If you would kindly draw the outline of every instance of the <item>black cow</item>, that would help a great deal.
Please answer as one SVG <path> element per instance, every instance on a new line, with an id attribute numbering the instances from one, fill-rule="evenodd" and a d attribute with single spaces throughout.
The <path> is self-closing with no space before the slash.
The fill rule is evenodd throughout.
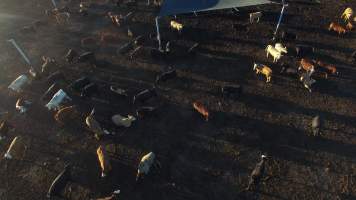
<path id="1" fill-rule="evenodd" d="M 242 91 L 242 87 L 240 85 L 232 86 L 226 85 L 228 86 L 222 86 L 221 88 L 222 96 L 225 98 L 232 98 L 236 99 L 237 98 L 241 95 Z"/>
<path id="2" fill-rule="evenodd" d="M 257 163 L 255 167 L 250 176 L 249 183 L 247 189 L 248 190 L 252 189 L 252 187 L 257 187 L 260 182 L 263 175 L 264 175 L 265 167 L 266 156 L 264 155 L 261 156 L 261 161 Z"/>
<path id="3" fill-rule="evenodd" d="M 127 53 L 135 47 L 133 46 L 132 42 L 129 42 L 125 44 L 120 47 L 119 48 L 117 51 L 117 53 L 123 55 Z"/>
<path id="4" fill-rule="evenodd" d="M 73 63 L 74 59 L 78 56 L 78 54 L 75 50 L 71 49 L 69 49 L 69 50 L 65 56 L 67 62 L 69 63 Z"/>
<path id="5" fill-rule="evenodd" d="M 159 84 L 161 82 L 166 82 L 168 80 L 173 79 L 177 77 L 177 74 L 176 69 L 172 69 L 172 70 L 165 72 L 164 72 L 156 77 L 156 81 L 155 79 L 156 84 Z"/>
<path id="6" fill-rule="evenodd" d="M 96 58 L 94 53 L 92 52 L 84 52 L 86 53 L 81 53 L 83 54 L 79 55 L 78 60 L 79 63 L 88 62 L 94 64 L 96 63 Z"/>
<path id="7" fill-rule="evenodd" d="M 319 136 L 320 134 L 321 124 L 321 120 L 319 115 L 317 116 L 315 116 L 312 120 L 312 131 L 314 136 Z"/>
<path id="8" fill-rule="evenodd" d="M 315 52 L 315 48 L 311 46 L 305 45 L 296 45 L 295 49 L 296 51 L 296 56 L 299 57 L 304 57 L 310 55 L 311 55 Z"/>
<path id="9" fill-rule="evenodd" d="M 138 107 L 140 108 L 136 109 L 136 116 L 140 118 L 141 118 L 152 115 L 152 114 L 156 112 L 157 108 L 157 107 L 144 106 L 142 107 Z"/>
<path id="10" fill-rule="evenodd" d="M 41 97 L 40 99 L 43 101 L 48 99 L 54 95 L 60 88 L 58 83 L 55 83 L 51 85 L 47 90 Z"/>
<path id="11" fill-rule="evenodd" d="M 297 38 L 296 34 L 290 32 L 284 31 L 283 31 L 281 35 L 281 39 L 284 41 L 295 41 Z"/>
<path id="12" fill-rule="evenodd" d="M 52 84 L 61 80 L 65 80 L 65 78 L 64 74 L 60 71 L 57 71 L 51 74 L 47 77 L 47 82 L 51 84 Z"/>
<path id="13" fill-rule="evenodd" d="M 47 194 L 47 198 L 51 198 L 54 196 L 60 196 L 61 191 L 64 189 L 67 184 L 67 183 L 70 179 L 70 166 L 68 165 L 66 165 L 64 170 L 55 178 L 50 187 Z"/>
<path id="14" fill-rule="evenodd" d="M 91 83 L 87 85 L 82 89 L 81 93 L 81 97 L 90 97 L 94 94 L 95 94 L 99 93 L 99 89 L 98 85 L 94 83 Z"/>
<path id="15" fill-rule="evenodd" d="M 133 100 L 133 104 L 134 104 L 138 101 L 142 103 L 152 98 L 157 96 L 157 92 L 156 92 L 155 88 L 151 88 L 153 89 L 146 89 L 142 91 L 135 95 L 134 94 Z"/>
<path id="16" fill-rule="evenodd" d="M 295 76 L 299 74 L 298 71 L 298 69 L 294 67 L 294 68 L 285 63 L 282 63 L 281 66 L 282 67 L 280 73 L 283 74 L 289 75 L 291 76 Z"/>
<path id="17" fill-rule="evenodd" d="M 89 78 L 87 77 L 83 77 L 81 78 L 76 80 L 68 86 L 72 89 L 78 92 L 82 91 L 82 90 L 85 86 L 90 84 L 91 82 Z"/>

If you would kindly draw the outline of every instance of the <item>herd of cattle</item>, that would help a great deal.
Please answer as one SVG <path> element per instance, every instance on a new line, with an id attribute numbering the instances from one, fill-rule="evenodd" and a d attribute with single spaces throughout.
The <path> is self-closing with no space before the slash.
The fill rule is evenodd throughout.
<path id="1" fill-rule="evenodd" d="M 61 126 L 65 126 L 71 122 L 80 119 L 86 127 L 99 142 L 107 135 L 116 135 L 103 127 L 96 118 L 95 108 L 83 118 L 77 106 L 72 104 L 73 100 L 69 96 L 68 90 L 83 98 L 89 99 L 95 94 L 100 92 L 99 86 L 87 77 L 81 77 L 68 85 L 63 89 L 63 80 L 66 76 L 60 71 L 56 71 L 58 64 L 55 59 L 48 57 L 42 57 L 43 63 L 40 73 L 31 67 L 27 74 L 22 74 L 10 84 L 9 89 L 14 92 L 21 94 L 24 87 L 33 81 L 44 80 L 51 86 L 40 98 L 41 102 L 49 100 L 45 106 L 53 113 L 55 121 Z M 312 86 L 316 81 L 312 78 L 317 77 L 329 78 L 327 76 L 339 74 L 336 67 L 319 60 L 310 59 L 315 51 L 313 47 L 299 44 L 295 46 L 296 57 L 300 59 L 298 67 L 293 67 L 283 62 L 281 64 L 282 69 L 280 73 L 296 76 L 311 93 Z M 158 95 L 156 86 L 179 76 L 174 68 L 157 76 L 153 87 L 143 90 L 132 97 L 132 104 L 137 106 L 136 113 L 127 117 L 117 114 L 112 116 L 111 121 L 115 126 L 129 128 L 138 119 L 155 111 L 155 107 L 146 106 L 145 102 Z M 275 64 L 283 58 L 290 55 L 290 50 L 282 42 L 296 40 L 296 35 L 285 31 L 281 35 L 281 41 L 266 47 L 267 59 L 270 54 Z M 162 168 L 154 152 L 150 152 L 142 157 L 137 168 L 136 182 L 142 180 L 153 168 L 157 169 Z M 22 160 L 26 151 L 26 143 L 22 136 L 17 136 L 12 141 L 4 157 L 8 159 Z M 80 54 L 70 48 L 65 57 L 67 64 L 86 63 L 96 68 L 95 52 L 87 52 Z M 48 192 L 48 197 L 59 196 L 69 179 L 71 166 L 69 164 L 54 180 Z M 351 8 L 347 8 L 340 16 L 345 20 L 346 26 L 335 23 L 330 24 L 329 30 L 342 34 L 351 31 L 356 18 Z M 101 177 L 107 177 L 113 169 L 110 162 L 110 156 L 106 150 L 105 145 L 99 145 L 96 152 L 101 169 Z M 71 15 L 67 6 L 63 8 L 46 11 L 47 16 L 60 25 L 68 23 Z M 257 163 L 251 175 L 247 190 L 257 186 L 264 172 L 266 156 L 262 155 L 261 161 Z M 222 86 L 221 91 L 223 98 L 229 98 L 239 96 L 242 90 L 240 86 Z M 254 63 L 253 70 L 266 76 L 266 83 L 271 82 L 272 70 L 267 64 Z M 115 26 L 120 26 L 131 18 L 132 12 L 124 16 L 109 12 L 108 17 Z M 205 120 L 209 121 L 209 110 L 203 103 L 196 101 L 192 103 L 192 107 L 203 116 Z M 16 110 L 22 114 L 28 112 L 31 102 L 20 97 L 16 103 Z M 0 140 L 5 139 L 10 130 L 14 128 L 5 118 L 0 125 Z M 125 98 L 129 98 L 128 92 L 124 89 L 112 85 L 109 90 L 114 94 Z M 319 135 L 321 126 L 320 117 L 316 116 L 312 122 L 313 135 Z M 250 13 L 250 23 L 259 22 L 262 12 Z M 184 27 L 181 23 L 172 20 L 169 25 L 180 33 Z M 80 3 L 80 13 L 88 16 L 87 5 Z M 85 38 L 80 42 L 84 46 L 97 40 L 92 38 Z M 121 190 L 113 191 L 111 196 L 103 199 L 117 199 Z M 101 41 L 110 40 L 108 35 L 101 35 Z M 356 60 L 356 51 L 353 55 L 353 59 Z M 25 27 L 27 31 L 32 27 Z M 123 4 L 119 1 L 118 5 Z"/>

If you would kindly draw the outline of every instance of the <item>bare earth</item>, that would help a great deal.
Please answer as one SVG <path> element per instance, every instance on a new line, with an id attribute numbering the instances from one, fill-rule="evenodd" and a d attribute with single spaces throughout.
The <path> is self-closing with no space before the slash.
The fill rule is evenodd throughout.
<path id="1" fill-rule="evenodd" d="M 0 161 L 0 200 L 37 200 L 46 199 L 46 193 L 52 181 L 68 162 L 72 165 L 71 179 L 64 191 L 64 199 L 86 200 L 106 196 L 118 188 L 123 192 L 119 199 L 206 200 L 226 200 L 249 199 L 278 200 L 356 199 L 356 66 L 350 62 L 350 55 L 356 48 L 356 31 L 343 36 L 328 32 L 327 27 L 332 20 L 341 22 L 340 15 L 348 5 L 356 10 L 356 0 L 321 0 L 321 5 L 291 0 L 280 28 L 298 34 L 297 43 L 308 44 L 317 48 L 317 58 L 337 66 L 340 74 L 325 80 L 317 80 L 313 93 L 309 93 L 297 79 L 279 74 L 280 67 L 266 58 L 264 49 L 271 39 L 280 10 L 280 5 L 272 5 L 249 8 L 242 8 L 239 16 L 228 10 L 205 13 L 197 17 L 190 15 L 178 16 L 178 20 L 186 26 L 180 36 L 168 28 L 169 18 L 162 20 L 161 27 L 164 40 L 174 41 L 180 49 L 187 49 L 197 41 L 200 45 L 195 56 L 187 56 L 166 60 L 155 60 L 142 51 L 131 60 L 126 56 L 116 54 L 116 48 L 131 40 L 127 35 L 127 25 L 117 29 L 104 14 L 110 10 L 123 14 L 133 11 L 135 16 L 129 26 L 135 35 L 154 33 L 154 17 L 158 10 L 147 6 L 141 0 L 137 8 L 115 7 L 109 4 L 93 11 L 86 17 L 77 15 L 79 0 L 68 3 L 72 13 L 69 26 L 56 25 L 44 15 L 44 10 L 53 8 L 50 0 L 0 0 L 0 112 L 7 111 L 13 113 L 9 121 L 15 126 L 7 139 L 0 142 L 0 151 L 3 156 L 13 137 L 20 135 L 25 138 L 28 149 L 23 161 Z M 109 103 L 81 99 L 75 94 L 70 93 L 83 115 L 76 128 L 63 128 L 56 124 L 51 113 L 46 110 L 39 98 L 50 85 L 44 81 L 34 81 L 22 95 L 12 93 L 6 88 L 17 76 L 28 71 L 28 67 L 16 51 L 6 40 L 13 37 L 27 53 L 36 69 L 40 69 L 42 55 L 54 57 L 59 63 L 59 68 L 66 76 L 66 84 L 86 74 L 102 87 L 102 93 L 95 98 L 105 100 Z M 108 88 L 112 83 L 129 90 L 130 95 L 151 87 L 156 75 L 172 66 L 178 70 L 178 78 L 158 86 L 158 97 L 149 101 L 148 105 L 160 106 L 157 115 L 137 121 L 128 129 L 114 127 L 110 119 L 113 114 L 131 115 L 135 110 L 130 99 L 121 99 L 111 94 Z M 163 168 L 154 172 L 140 185 L 135 184 L 136 169 L 141 157 L 151 151 L 156 152 Z M 98 120 L 105 127 L 118 133 L 114 137 L 98 142 L 84 126 L 84 118 L 94 106 L 97 110 Z M 81 53 L 89 49 L 95 51 L 99 64 L 95 70 L 86 64 L 67 64 L 63 57 L 70 47 Z M 257 191 L 245 191 L 251 171 L 259 160 L 262 153 L 269 156 L 264 180 Z M 105 144 L 112 158 L 113 170 L 108 178 L 100 178 L 101 171 L 96 156 L 96 149 L 101 144 Z M 116 44 L 99 43 L 90 49 L 81 48 L 80 39 L 89 36 L 97 37 L 100 32 L 118 33 L 119 38 Z M 219 88 L 226 84 L 242 84 L 244 94 L 236 100 L 222 100 Z M 254 61 L 268 64 L 273 70 L 272 82 L 266 85 L 264 76 L 253 73 L 252 66 Z M 263 10 L 263 16 L 259 24 L 248 25 L 248 30 L 235 30 L 232 24 L 243 24 L 248 22 L 248 12 Z M 321 138 L 310 137 L 311 119 L 318 114 L 325 120 Z M 26 115 L 20 115 L 15 110 L 15 103 L 19 95 L 35 103 Z M 211 118 L 207 123 L 190 105 L 196 100 L 202 101 L 211 110 Z M 42 20 L 47 24 L 37 28 L 35 33 L 21 33 L 20 29 L 36 20 Z M 288 56 L 285 61 L 295 66 L 298 60 Z M 146 50 L 157 45 L 150 40 L 145 46 Z M 296 43 L 287 43 L 291 50 Z"/>

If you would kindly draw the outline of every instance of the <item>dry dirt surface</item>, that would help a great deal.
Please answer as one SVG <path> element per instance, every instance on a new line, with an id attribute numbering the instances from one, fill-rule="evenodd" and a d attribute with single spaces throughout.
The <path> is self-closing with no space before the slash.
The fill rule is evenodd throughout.
<path id="1" fill-rule="evenodd" d="M 310 94 L 295 77 L 279 74 L 281 62 L 273 64 L 271 58 L 266 59 L 265 46 L 269 44 L 278 18 L 281 6 L 277 4 L 240 9 L 239 13 L 227 10 L 177 16 L 177 20 L 185 25 L 181 35 L 169 29 L 169 18 L 163 18 L 161 22 L 162 42 L 171 41 L 172 55 L 164 59 L 156 59 L 150 56 L 150 49 L 158 47 L 156 41 L 148 37 L 155 34 L 154 18 L 159 10 L 139 0 L 137 7 L 117 6 L 111 3 L 92 1 L 88 16 L 78 14 L 79 0 L 59 2 L 60 6 L 68 5 L 71 16 L 68 24 L 59 25 L 44 14 L 46 9 L 54 8 L 49 0 L 0 0 L 0 111 L 10 111 L 9 122 L 15 127 L 0 144 L 1 158 L 14 137 L 20 135 L 25 139 L 27 150 L 23 160 L 0 160 L 0 200 L 46 200 L 46 193 L 52 181 L 67 164 L 71 164 L 71 177 L 62 195 L 62 199 L 85 200 L 108 196 L 114 190 L 121 189 L 120 199 L 205 200 L 229 200 L 248 199 L 281 200 L 356 199 L 356 67 L 350 60 L 351 53 L 356 49 L 356 31 L 339 36 L 326 30 L 331 21 L 342 23 L 340 16 L 343 10 L 349 6 L 356 10 L 356 0 L 322 0 L 320 5 L 306 0 L 290 1 L 280 28 L 297 34 L 297 41 L 286 43 L 292 55 L 295 44 L 307 44 L 315 47 L 317 51 L 310 57 L 336 65 L 340 73 L 325 80 L 318 79 Z M 65 80 L 60 83 L 73 99 L 72 104 L 77 105 L 82 115 L 74 127 L 61 127 L 53 120 L 53 113 L 48 111 L 40 97 L 50 85 L 44 80 L 35 80 L 20 94 L 11 93 L 6 87 L 18 76 L 27 72 L 29 68 L 13 47 L 5 40 L 14 38 L 27 54 L 36 69 L 40 69 L 42 55 L 53 57 L 58 61 L 58 69 L 65 74 Z M 136 108 L 132 104 L 132 95 L 153 85 L 156 75 L 170 67 L 177 69 L 178 77 L 157 86 L 158 95 L 144 104 L 159 107 L 155 115 L 136 120 L 131 128 L 117 128 L 110 121 L 112 114 L 134 114 Z M 100 94 L 94 95 L 95 99 L 82 99 L 65 86 L 84 75 L 89 77 L 100 86 Z M 136 170 L 141 157 L 151 151 L 155 152 L 161 164 L 161 170 L 153 170 L 140 185 L 135 183 Z M 84 118 L 95 106 L 97 119 L 107 129 L 116 132 L 115 136 L 99 141 L 85 127 Z M 70 47 L 81 53 L 90 50 L 95 52 L 98 61 L 96 68 L 86 64 L 68 64 L 63 57 Z M 268 155 L 265 174 L 259 187 L 251 191 L 246 191 L 250 173 L 262 154 Z M 117 53 L 117 48 L 133 39 L 127 35 L 128 27 L 135 36 L 143 35 L 147 38 L 141 50 L 131 58 Z M 102 179 L 95 148 L 104 144 L 109 153 L 113 168 L 108 177 Z M 222 99 L 219 87 L 227 84 L 243 86 L 242 95 L 236 99 Z M 116 28 L 105 14 L 109 11 L 124 15 L 133 11 L 133 18 L 125 25 Z M 255 61 L 269 65 L 273 71 L 272 83 L 265 83 L 265 77 L 255 74 L 252 68 Z M 311 119 L 316 115 L 320 115 L 324 121 L 321 137 L 311 137 Z M 192 103 L 198 99 L 210 109 L 210 118 L 207 122 L 193 110 Z M 22 115 L 15 111 L 15 102 L 19 96 L 34 102 L 28 112 Z M 129 98 L 120 98 L 109 92 L 110 85 L 116 85 L 129 90 Z M 260 23 L 244 26 L 249 21 L 248 13 L 259 10 L 263 12 Z M 115 40 L 107 43 L 98 40 L 101 33 L 115 34 Z M 91 36 L 97 40 L 96 44 L 83 47 L 80 42 L 82 38 Z M 20 31 L 24 27 L 38 20 L 43 21 L 32 31 Z M 200 44 L 193 55 L 181 53 L 196 42 Z M 281 59 L 294 67 L 299 60 L 290 55 Z M 246 28 L 235 29 L 239 25 Z"/>

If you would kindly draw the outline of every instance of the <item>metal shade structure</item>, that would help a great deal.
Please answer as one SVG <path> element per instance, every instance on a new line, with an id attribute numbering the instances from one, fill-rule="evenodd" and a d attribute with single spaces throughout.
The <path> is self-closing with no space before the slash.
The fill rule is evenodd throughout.
<path id="1" fill-rule="evenodd" d="M 267 0 L 164 0 L 164 1 L 159 14 L 160 17 L 179 14 L 197 12 L 223 9 L 234 8 L 250 6 L 254 6 L 258 5 L 271 3 L 271 1 Z"/>
<path id="2" fill-rule="evenodd" d="M 157 39 L 159 44 L 159 50 L 162 51 L 162 47 L 159 26 L 159 18 L 167 16 L 182 14 L 187 13 L 217 10 L 222 9 L 227 9 L 251 6 L 255 6 L 259 5 L 275 3 L 275 2 L 268 0 L 164 0 L 163 4 L 161 8 L 160 12 L 156 18 Z M 289 5 L 285 3 L 285 0 L 281 0 L 282 2 L 282 8 L 278 22 L 276 28 L 274 35 L 275 37 L 277 33 L 284 14 L 285 7 Z"/>

